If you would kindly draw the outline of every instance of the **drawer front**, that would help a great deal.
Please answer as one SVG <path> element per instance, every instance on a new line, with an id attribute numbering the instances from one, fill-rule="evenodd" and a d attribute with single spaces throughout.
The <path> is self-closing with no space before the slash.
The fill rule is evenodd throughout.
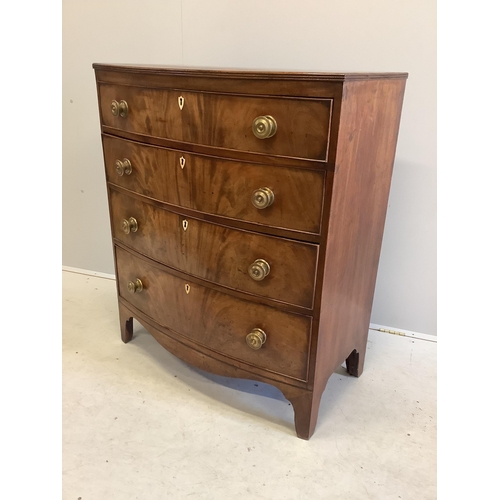
<path id="1" fill-rule="evenodd" d="M 143 259 L 131 255 L 119 247 L 115 247 L 116 251 L 118 285 L 120 295 L 155 321 L 179 334 L 222 354 L 245 362 L 251 365 L 302 380 L 306 380 L 311 324 L 311 317 L 282 312 L 270 307 L 235 298 L 229 295 L 183 280 L 153 266 Z M 247 345 L 246 337 L 256 327 L 265 332 L 267 338 L 261 348 L 254 350 Z M 143 289 L 132 294 L 128 288 L 128 282 L 136 282 L 137 278 L 141 280 Z"/>
<path id="2" fill-rule="evenodd" d="M 316 99 L 250 96 L 169 90 L 149 89 L 127 86 L 99 84 L 102 123 L 107 126 L 135 133 L 213 147 L 280 156 L 318 160 L 327 160 L 330 115 L 332 100 L 326 99 Z M 253 121 L 260 116 L 272 116 L 278 125 L 273 137 L 262 139 L 257 138 L 252 131 Z M 127 117 L 113 115 L 112 108 L 112 101 L 127 103 Z M 182 110 L 179 103 L 180 97 L 183 101 Z"/>
<path id="3" fill-rule="evenodd" d="M 319 234 L 324 188 L 324 171 L 277 167 L 231 161 L 139 144 L 130 141 L 104 136 L 103 141 L 106 170 L 108 181 L 141 194 L 169 203 L 203 212 L 279 228 L 291 229 Z M 263 194 L 253 192 L 266 188 L 272 191 L 272 204 L 263 208 L 255 208 L 259 201 L 253 198 Z M 130 166 L 124 165 L 124 161 L 129 160 Z"/>
<path id="4" fill-rule="evenodd" d="M 318 245 L 289 240 L 230 228 L 180 215 L 110 189 L 110 207 L 113 232 L 115 238 L 141 253 L 169 266 L 198 277 L 238 290 L 255 294 L 304 307 L 311 308 L 313 303 Z M 256 281 L 250 277 L 249 267 L 260 258 L 270 264 L 270 271 L 262 280 Z M 122 229 L 122 221 L 134 218 L 138 224 L 136 233 L 129 229 L 128 235 Z M 264 264 L 260 263 L 255 271 L 263 270 Z"/>

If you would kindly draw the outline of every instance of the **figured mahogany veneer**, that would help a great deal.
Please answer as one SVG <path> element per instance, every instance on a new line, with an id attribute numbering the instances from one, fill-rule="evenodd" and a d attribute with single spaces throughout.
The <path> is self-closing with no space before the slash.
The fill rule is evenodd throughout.
<path id="1" fill-rule="evenodd" d="M 118 271 L 118 295 L 161 325 L 170 329 L 173 335 L 181 335 L 219 353 L 241 360 L 256 368 L 264 369 L 305 381 L 307 377 L 307 369 L 311 324 L 311 317 L 286 313 L 271 307 L 241 300 L 232 296 L 175 276 L 150 264 L 146 261 L 130 254 L 118 246 L 116 252 Z M 261 350 L 251 350 L 246 344 L 246 337 L 254 327 L 263 329 L 269 336 Z M 143 292 L 131 294 L 127 289 L 128 281 L 134 281 L 137 277 L 141 279 L 144 286 Z"/>
<path id="2" fill-rule="evenodd" d="M 316 245 L 238 230 L 184 216 L 164 209 L 110 189 L 110 207 L 113 232 L 115 238 L 141 253 L 169 266 L 195 276 L 229 287 L 307 308 L 312 308 L 313 303 L 317 256 L 318 249 Z M 263 259 L 269 263 L 271 269 L 268 276 L 257 282 L 249 276 L 248 267 L 258 259 Z M 120 228 L 122 220 L 134 217 L 138 223 L 138 231 L 125 234 Z M 290 287 L 290 283 L 300 281 L 301 287 Z M 185 230 L 182 224 L 188 224 Z"/>
<path id="3" fill-rule="evenodd" d="M 282 228 L 319 235 L 323 200 L 325 171 L 271 166 L 264 164 L 238 162 L 205 155 L 197 155 L 176 150 L 150 146 L 109 136 L 103 136 L 103 144 L 107 177 L 111 183 L 169 204 L 231 219 L 236 219 L 269 227 Z M 274 200 L 271 206 L 265 209 L 257 209 L 251 202 L 253 192 L 263 187 L 269 187 L 274 192 Z M 117 175 L 115 161 L 129 159 L 133 169 L 130 175 Z M 304 186 L 307 186 L 307 196 L 304 196 Z"/>
<path id="4" fill-rule="evenodd" d="M 331 374 L 345 361 L 348 373 L 359 377 L 363 370 L 367 336 L 407 73 L 337 74 L 227 71 L 95 64 L 117 280 L 122 341 L 132 340 L 133 318 L 137 318 L 163 347 L 190 364 L 219 375 L 250 378 L 275 385 L 294 406 L 296 434 L 306 440 L 314 433 L 322 393 Z M 278 124 L 275 136 L 259 140 L 252 132 L 252 121 L 258 116 L 272 116 Z M 251 203 L 254 190 L 269 188 L 275 198 L 270 206 L 260 210 Z M 263 280 L 257 282 L 249 276 L 249 264 L 261 258 L 271 267 Z M 112 101 L 126 101 L 124 116 L 112 115 Z M 115 161 L 127 159 L 132 167 L 127 174 Z"/>
<path id="5" fill-rule="evenodd" d="M 327 155 L 331 100 L 283 98 L 198 92 L 190 92 L 186 89 L 164 90 L 101 84 L 100 89 L 101 113 L 103 125 L 132 132 L 189 143 L 284 156 L 325 160 Z M 266 141 L 256 138 L 252 132 L 252 123 L 255 118 L 262 114 L 262 109 L 277 120 L 280 133 Z M 114 100 L 126 100 L 129 109 L 127 119 L 112 115 L 110 106 L 103 103 L 109 103 Z M 179 98 L 183 99 L 182 110 L 179 104 Z"/>

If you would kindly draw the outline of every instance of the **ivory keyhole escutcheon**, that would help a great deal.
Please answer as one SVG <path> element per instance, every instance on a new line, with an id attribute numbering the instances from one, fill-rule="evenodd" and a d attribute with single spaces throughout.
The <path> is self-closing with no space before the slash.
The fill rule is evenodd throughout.
<path id="1" fill-rule="evenodd" d="M 184 286 L 186 294 L 189 294 L 190 290 L 190 286 L 189 284 L 185 284 L 185 286 Z"/>
<path id="2" fill-rule="evenodd" d="M 182 223 L 183 230 L 186 231 L 188 227 L 188 222 L 187 220 L 183 220 Z"/>
<path id="3" fill-rule="evenodd" d="M 182 110 L 184 105 L 185 100 L 183 96 L 179 96 L 178 99 L 179 108 Z"/>
<path id="4" fill-rule="evenodd" d="M 181 168 L 182 169 L 184 169 L 186 162 L 186 160 L 182 155 L 179 160 Z"/>

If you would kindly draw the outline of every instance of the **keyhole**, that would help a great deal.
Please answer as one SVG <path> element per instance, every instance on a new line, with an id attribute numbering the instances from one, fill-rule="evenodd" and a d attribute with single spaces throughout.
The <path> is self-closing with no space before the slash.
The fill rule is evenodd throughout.
<path id="1" fill-rule="evenodd" d="M 178 101 L 179 106 L 182 111 L 184 104 L 184 98 L 183 96 L 179 96 Z"/>
<path id="2" fill-rule="evenodd" d="M 183 230 L 186 231 L 188 227 L 188 222 L 187 220 L 183 220 L 182 223 Z"/>

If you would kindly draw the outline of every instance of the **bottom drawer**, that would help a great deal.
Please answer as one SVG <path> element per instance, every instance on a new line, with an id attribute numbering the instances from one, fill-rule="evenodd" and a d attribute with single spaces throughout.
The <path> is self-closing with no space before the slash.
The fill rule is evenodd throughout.
<path id="1" fill-rule="evenodd" d="M 267 306 L 236 298 L 232 296 L 175 276 L 142 258 L 132 255 L 120 247 L 116 247 L 116 257 L 119 294 L 138 309 L 161 325 L 171 330 L 176 334 L 190 339 L 214 351 L 247 363 L 258 368 L 302 380 L 307 380 L 307 370 L 312 317 L 288 313 Z M 265 339 L 260 348 L 254 349 L 248 345 L 246 337 L 250 334 L 248 341 L 256 347 Z M 142 291 L 139 284 L 137 278 L 142 284 Z M 129 287 L 129 282 L 135 285 Z"/>

